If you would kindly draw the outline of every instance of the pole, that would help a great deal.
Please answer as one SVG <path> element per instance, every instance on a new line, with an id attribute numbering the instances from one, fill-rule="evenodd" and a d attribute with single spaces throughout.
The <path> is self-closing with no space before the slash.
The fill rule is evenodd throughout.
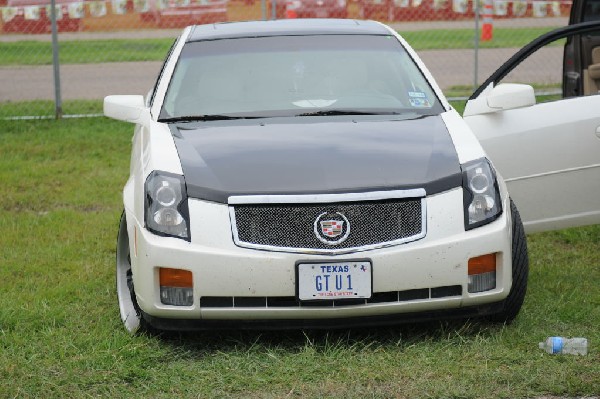
<path id="1" fill-rule="evenodd" d="M 276 8 L 277 0 L 272 0 L 272 20 L 276 20 L 277 19 Z"/>
<path id="2" fill-rule="evenodd" d="M 480 5 L 479 0 L 473 0 L 475 7 L 475 21 L 474 44 L 474 90 L 478 89 L 478 68 L 479 42 L 480 39 L 479 34 L 479 29 L 480 9 Z"/>
<path id="3" fill-rule="evenodd" d="M 483 22 L 481 36 L 481 41 L 489 41 L 493 39 L 493 0 L 485 0 L 483 12 L 482 14 L 483 18 Z"/>
<path id="4" fill-rule="evenodd" d="M 61 119 L 63 113 L 62 109 L 61 90 L 60 78 L 59 61 L 58 34 L 57 22 L 56 13 L 56 0 L 51 0 L 51 20 L 52 42 L 53 64 L 54 81 L 55 97 L 55 115 L 56 119 Z"/>
<path id="5" fill-rule="evenodd" d="M 267 20 L 267 8 L 266 1 L 268 0 L 261 0 L 261 12 L 262 18 L 263 20 Z"/>

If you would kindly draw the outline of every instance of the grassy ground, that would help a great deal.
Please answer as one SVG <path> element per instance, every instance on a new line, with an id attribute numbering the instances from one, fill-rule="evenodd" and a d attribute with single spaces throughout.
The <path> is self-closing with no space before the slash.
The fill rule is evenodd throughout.
<path id="1" fill-rule="evenodd" d="M 59 56 L 62 64 L 75 64 L 109 62 L 154 61 L 163 61 L 174 39 L 133 39 L 129 40 L 113 39 L 106 40 L 61 41 L 59 45 Z M 0 42 L 0 65 L 52 65 L 52 48 L 50 42 L 28 41 L 20 41 L 16 42 Z"/>
<path id="2" fill-rule="evenodd" d="M 138 39 L 136 40 L 98 40 L 64 41 L 60 42 L 59 51 L 61 63 L 66 64 L 110 62 L 143 61 L 162 61 L 174 39 Z M 474 48 L 474 35 L 473 30 L 467 29 L 457 30 L 429 30 L 400 32 L 416 50 L 447 49 L 463 49 Z M 52 61 L 52 51 L 50 42 L 26 41 L 17 42 L 0 42 L 0 66 L 15 65 L 50 65 Z M 494 37 L 492 41 L 479 43 L 481 48 L 520 48 L 536 37 L 552 29 L 547 27 L 540 28 L 498 28 L 494 30 Z"/>
<path id="3" fill-rule="evenodd" d="M 600 328 L 600 256 L 600 225 L 529 236 L 531 267 L 530 286 L 522 312 L 512 325 L 506 326 L 468 321 L 324 332 L 213 332 L 130 337 L 120 325 L 114 285 L 114 249 L 121 206 L 120 192 L 127 176 L 132 126 L 95 117 L 77 120 L 0 122 L 0 187 L 0 397 L 78 398 L 83 397 L 200 397 L 263 398 L 278 397 L 405 398 L 530 398 L 548 395 L 571 397 L 600 394 Z M 590 355 L 583 357 L 546 355 L 536 345 L 549 335 L 584 336 L 591 341 Z"/>

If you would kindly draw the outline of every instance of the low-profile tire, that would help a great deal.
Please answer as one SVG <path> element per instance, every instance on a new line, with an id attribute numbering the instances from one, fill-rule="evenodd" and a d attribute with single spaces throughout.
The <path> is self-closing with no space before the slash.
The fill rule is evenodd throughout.
<path id="1" fill-rule="evenodd" d="M 504 302 L 504 306 L 502 311 L 490 317 L 492 321 L 507 323 L 512 322 L 518 314 L 522 306 L 526 294 L 529 268 L 529 263 L 526 237 L 521 219 L 518 210 L 511 199 L 510 204 L 512 219 L 512 285 L 508 296 Z"/>
<path id="2" fill-rule="evenodd" d="M 141 311 L 136 301 L 131 268 L 129 240 L 125 212 L 123 212 L 120 222 L 119 231 L 117 239 L 116 260 L 116 287 L 121 319 L 126 330 L 132 334 L 148 331 L 149 327 L 141 315 Z"/>

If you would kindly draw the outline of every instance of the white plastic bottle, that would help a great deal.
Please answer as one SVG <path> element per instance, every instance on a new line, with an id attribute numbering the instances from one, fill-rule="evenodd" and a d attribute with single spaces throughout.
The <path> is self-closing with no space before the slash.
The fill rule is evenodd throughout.
<path id="1" fill-rule="evenodd" d="M 539 348 L 544 350 L 550 354 L 564 354 L 583 355 L 587 355 L 588 349 L 588 342 L 586 338 L 575 338 L 553 337 L 548 337 L 545 342 L 539 342 Z"/>

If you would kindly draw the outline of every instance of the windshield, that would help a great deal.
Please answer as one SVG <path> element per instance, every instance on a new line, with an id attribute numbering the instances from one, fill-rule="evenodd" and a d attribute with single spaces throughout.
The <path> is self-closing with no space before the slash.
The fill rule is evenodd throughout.
<path id="1" fill-rule="evenodd" d="M 314 115 L 327 116 L 352 114 L 361 115 L 381 114 L 385 115 L 404 114 L 428 115 L 439 114 L 443 109 L 425 78 L 396 38 L 392 36 L 358 35 L 317 35 L 313 36 L 286 36 L 226 39 L 187 43 L 183 50 L 170 83 L 160 116 L 161 120 L 203 117 L 207 120 L 236 117 L 308 116 Z"/>

